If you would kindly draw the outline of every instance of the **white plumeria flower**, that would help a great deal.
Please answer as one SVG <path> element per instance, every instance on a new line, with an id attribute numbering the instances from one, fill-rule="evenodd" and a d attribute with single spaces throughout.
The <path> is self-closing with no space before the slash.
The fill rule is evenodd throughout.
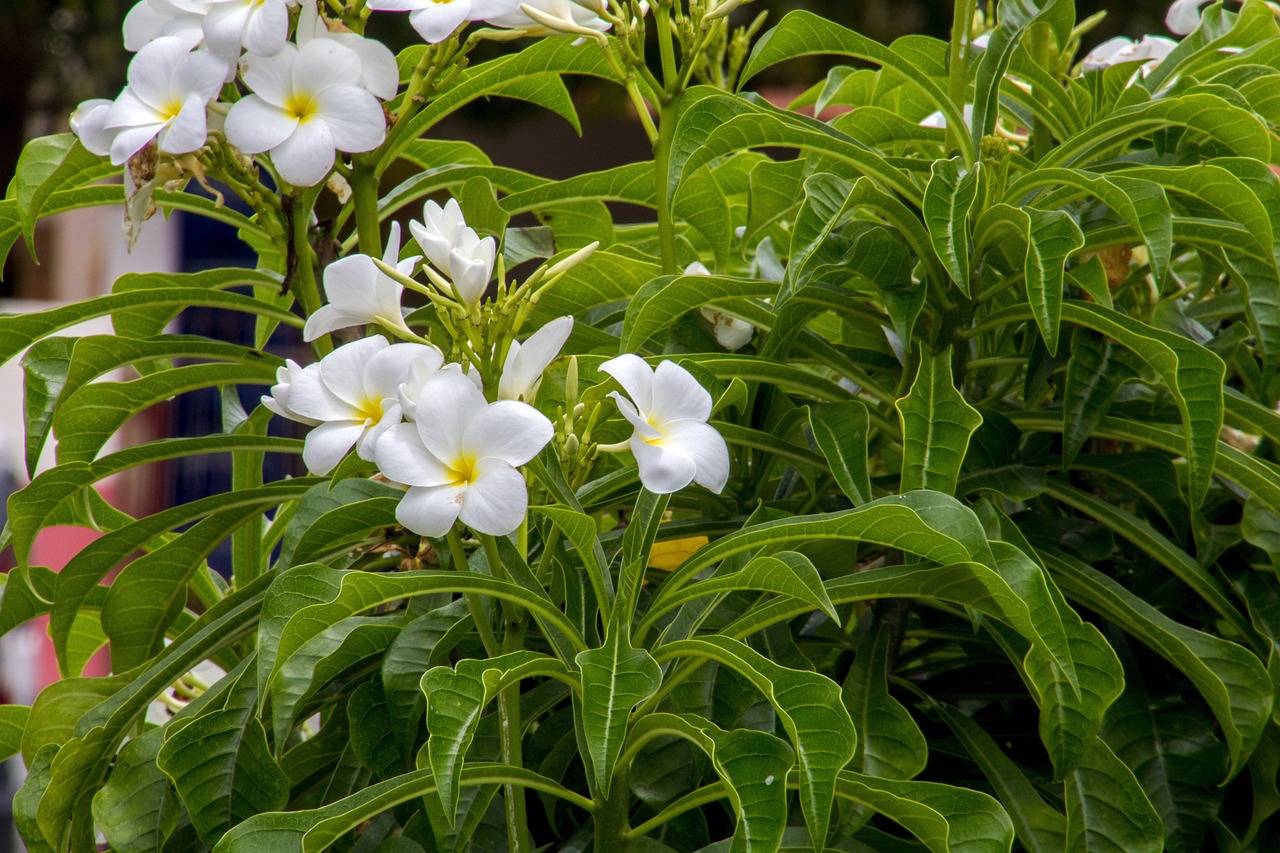
<path id="1" fill-rule="evenodd" d="M 314 186 L 323 180 L 335 162 L 335 151 L 362 152 L 374 149 L 385 139 L 386 125 L 381 105 L 373 95 L 354 84 L 361 76 L 361 60 L 355 52 L 331 39 L 313 39 L 300 48 L 288 44 L 274 57 L 247 56 L 241 65 L 243 80 L 254 92 L 233 105 L 226 118 L 225 131 L 229 142 L 250 155 L 268 151 L 280 176 L 296 186 Z"/>
<path id="2" fill-rule="evenodd" d="M 373 461 L 373 448 L 379 437 L 403 418 L 399 398 L 399 387 L 411 373 L 415 362 L 422 362 L 432 371 L 443 365 L 443 355 L 435 347 L 410 343 L 390 344 L 382 337 L 375 336 L 355 341 L 334 350 L 317 364 L 296 372 L 290 371 L 288 388 L 272 387 L 272 398 L 286 416 L 318 423 L 305 440 L 303 459 L 309 470 L 318 475 L 330 473 L 354 445 L 360 458 Z"/>
<path id="3" fill-rule="evenodd" d="M 565 316 L 549 322 L 531 336 L 522 344 L 516 340 L 511 343 L 500 377 L 498 395 L 499 399 L 533 402 L 546 368 L 556 359 L 572 331 L 574 321 L 572 316 Z"/>
<path id="4" fill-rule="evenodd" d="M 676 492 L 694 481 L 716 493 L 723 491 L 729 472 L 728 449 L 723 437 L 707 423 L 712 410 L 712 397 L 688 371 L 671 361 L 662 361 L 655 370 L 636 354 L 625 354 L 602 364 L 600 370 L 615 378 L 631 399 L 611 391 L 620 411 L 635 429 L 628 443 L 636 459 L 642 484 L 651 491 L 659 494 Z"/>
<path id="5" fill-rule="evenodd" d="M 111 161 L 117 165 L 122 164 L 154 138 L 160 151 L 177 155 L 193 152 L 205 144 L 207 134 L 206 107 L 220 90 L 226 75 L 226 62 L 205 51 L 191 52 L 180 38 L 164 37 L 150 43 L 135 55 L 128 68 L 128 84 L 107 113 L 104 129 L 113 134 L 110 147 Z"/>
<path id="6" fill-rule="evenodd" d="M 381 11 L 408 11 L 411 26 L 429 43 L 437 43 L 446 39 L 466 21 L 475 19 L 472 14 L 474 0 L 368 0 L 368 8 Z"/>
<path id="7" fill-rule="evenodd" d="M 324 273 L 324 289 L 329 302 L 308 318 L 303 335 L 305 341 L 310 341 L 337 329 L 374 323 L 412 335 L 404 319 L 400 304 L 404 287 L 383 273 L 368 255 L 357 254 L 340 259 L 326 267 Z M 410 276 L 422 256 L 412 256 L 400 261 L 400 226 L 393 222 L 383 262 L 394 267 L 404 276 Z"/>
<path id="8" fill-rule="evenodd" d="M 1082 69 L 1087 72 L 1102 69 L 1127 62 L 1144 62 L 1143 73 L 1153 68 L 1177 47 L 1177 42 L 1167 38 L 1147 35 L 1137 42 L 1124 37 L 1115 37 L 1100 44 L 1091 50 L 1082 60 Z"/>
<path id="9" fill-rule="evenodd" d="M 131 52 L 137 52 L 157 38 L 168 36 L 178 37 L 190 48 L 194 48 L 204 41 L 203 20 L 208 11 L 210 0 L 142 0 L 130 10 L 123 22 L 124 46 Z"/>
<path id="10" fill-rule="evenodd" d="M 463 304 L 469 307 L 478 305 L 491 278 L 496 257 L 496 243 L 493 237 L 479 238 L 474 230 L 466 228 L 458 232 L 456 245 L 450 251 L 448 271 L 458 295 Z"/>
<path id="11" fill-rule="evenodd" d="M 314 4 L 308 3 L 303 6 L 297 27 L 296 40 L 300 47 L 315 38 L 331 39 L 355 52 L 361 60 L 361 74 L 357 84 L 364 89 L 382 100 L 389 100 L 395 97 L 399 84 L 399 71 L 395 56 L 390 49 L 377 40 L 363 37 L 344 28 L 331 30 L 329 25 L 342 26 L 322 17 Z"/>
<path id="12" fill-rule="evenodd" d="M 433 200 L 428 200 L 423 206 L 423 222 L 411 221 L 409 226 L 412 235 L 432 265 L 439 270 L 447 272 L 449 268 L 449 255 L 455 243 L 457 233 L 467 227 L 462 211 L 456 199 L 451 199 L 442 207 Z"/>
<path id="13" fill-rule="evenodd" d="M 265 57 L 277 54 L 287 44 L 289 28 L 289 7 L 298 5 L 298 0 L 208 0 L 208 11 L 202 22 L 205 44 L 214 52 L 233 61 L 239 58 L 242 51 Z"/>
<path id="14" fill-rule="evenodd" d="M 588 35 L 607 31 L 611 24 L 599 16 L 586 2 L 580 3 L 568 0 L 494 0 L 489 0 L 484 9 L 478 9 L 475 18 L 484 20 L 493 27 L 528 30 L 532 34 L 549 34 L 560 32 L 571 34 Z M 481 0 L 472 0 L 478 4 Z"/>
<path id="15" fill-rule="evenodd" d="M 488 285 L 496 258 L 496 242 L 492 237 L 480 238 L 476 232 L 467 225 L 456 199 L 450 199 L 443 208 L 434 201 L 427 201 L 423 208 L 424 222 L 410 221 L 410 231 L 432 265 L 452 279 L 459 298 L 468 308 L 478 304 Z"/>
<path id="16" fill-rule="evenodd" d="M 287 359 L 286 366 L 278 368 L 276 376 L 277 384 L 270 389 L 270 394 L 261 396 L 261 403 L 275 414 L 290 420 L 312 426 L 316 426 L 322 421 L 303 416 L 292 409 L 289 403 L 294 384 L 306 385 L 310 380 L 301 378 L 305 371 L 319 372 L 319 362 L 304 368 L 291 359 Z"/>
<path id="17" fill-rule="evenodd" d="M 699 313 L 711 324 L 713 334 L 718 344 L 729 351 L 736 351 L 750 342 L 756 330 L 752 324 L 722 312 L 711 306 L 706 305 L 699 307 Z M 684 275 L 711 276 L 710 270 L 698 260 L 685 267 Z"/>
<path id="18" fill-rule="evenodd" d="M 1190 34 L 1199 26 L 1201 17 L 1200 7 L 1212 1 L 1210 0 L 1176 0 L 1169 6 L 1165 20 L 1166 26 L 1172 33 L 1184 36 Z"/>
<path id="19" fill-rule="evenodd" d="M 489 403 L 477 386 L 452 364 L 427 379 L 418 398 L 418 409 L 430 408 L 433 417 L 391 427 L 378 441 L 374 449 L 377 465 L 386 478 L 410 487 L 396 509 L 397 520 L 409 530 L 425 536 L 443 537 L 458 519 L 477 532 L 501 536 L 514 531 L 525 517 L 528 499 L 525 479 L 516 468 L 530 461 L 550 440 L 554 431 L 550 421 L 530 405 L 508 399 Z"/>
<path id="20" fill-rule="evenodd" d="M 114 102 L 107 99 L 92 99 L 81 103 L 70 118 L 70 130 L 78 137 L 85 148 L 95 155 L 104 156 L 109 155 L 114 133 L 106 129 L 106 121 Z"/>

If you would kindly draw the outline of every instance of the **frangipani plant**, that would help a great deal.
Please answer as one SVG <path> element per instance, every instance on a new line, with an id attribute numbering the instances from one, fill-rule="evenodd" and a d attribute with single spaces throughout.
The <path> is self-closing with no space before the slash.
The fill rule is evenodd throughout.
<path id="1" fill-rule="evenodd" d="M 10 500 L 6 541 L 16 557 L 0 602 L 0 632 L 45 614 L 64 676 L 29 707 L 0 707 L 0 744 L 28 766 L 13 811 L 30 851 L 586 850 L 1268 851 L 1276 841 L 1276 662 L 1280 512 L 1280 264 L 1277 260 L 1280 23 L 1262 0 L 1172 9 L 1182 40 L 1080 48 L 1094 25 L 1061 0 L 958 1 L 949 42 L 914 36 L 886 46 L 800 10 L 769 28 L 739 0 L 498 2 L 142 0 L 125 23 L 131 85 L 115 100 L 83 104 L 69 133 L 30 142 L 1 211 L 6 251 L 45 215 L 126 200 L 132 236 L 155 205 L 230 223 L 259 257 L 256 268 L 123 277 L 108 296 L 0 321 L 0 354 L 25 357 L 28 486 Z M 493 164 L 481 150 L 432 135 L 440 120 L 480 97 L 521 98 L 579 122 L 563 76 L 588 75 L 626 92 L 654 158 L 556 182 Z M 93 485 L 112 474 L 192 453 L 228 458 L 233 489 L 135 518 L 106 504 Z M 229 387 L 223 432 L 103 452 L 109 436 L 134 415 L 184 392 Z M 782 62 L 818 54 L 845 59 L 790 105 L 773 105 L 745 88 Z M 256 348 L 164 330 L 192 304 L 255 316 Z M 58 574 L 31 562 L 37 533 L 69 523 L 102 533 Z M 425 41 L 400 53 L 392 87 L 385 49 L 363 34 L 372 15 L 406 14 Z M 265 347 L 286 326 L 313 346 L 313 358 L 282 361 Z M 111 316 L 116 335 L 67 339 L 53 333 L 93 316 Z M 295 478 L 266 480 L 265 454 L 301 454 Z M 648 224 L 615 225 L 610 203 L 651 209 Z M 509 54 L 471 64 L 476 43 L 512 42 Z M 86 660 L 107 644 L 112 674 L 85 677 Z M 303 424 L 303 440 L 268 434 L 274 416 Z M 325 194 L 340 207 L 331 231 L 313 225 Z M 57 436 L 57 465 L 35 469 L 48 433 Z M 229 578 L 207 562 L 230 539 Z M 94 381 L 121 366 L 138 374 L 127 381 Z"/>

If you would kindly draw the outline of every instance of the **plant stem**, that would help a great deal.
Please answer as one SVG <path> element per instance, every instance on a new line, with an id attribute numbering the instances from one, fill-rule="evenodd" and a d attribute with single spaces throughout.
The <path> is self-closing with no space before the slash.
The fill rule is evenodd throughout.
<path id="1" fill-rule="evenodd" d="M 492 658 L 500 655 L 500 648 L 493 633 L 490 623 L 478 598 L 468 593 L 464 597 L 480 638 L 488 656 Z M 447 536 L 452 561 L 455 571 L 464 572 L 468 571 L 465 551 L 456 527 L 451 528 Z"/>
<path id="2" fill-rule="evenodd" d="M 948 71 L 948 93 L 953 104 L 962 111 L 965 104 L 968 84 L 967 65 L 968 43 L 973 21 L 976 0 L 956 0 L 950 41 Z M 951 140 L 951 147 L 963 150 L 963 145 L 957 144 L 957 137 L 965 133 L 967 129 L 963 127 L 955 128 L 948 127 L 948 136 Z"/>
<path id="3" fill-rule="evenodd" d="M 499 724 L 501 732 L 501 749 L 503 763 L 513 767 L 523 767 L 521 734 L 520 687 L 518 682 L 503 689 L 498 696 Z M 507 783 L 504 787 L 504 799 L 509 849 L 515 853 L 531 853 L 533 846 L 529 833 L 524 787 Z"/>
<path id="4" fill-rule="evenodd" d="M 376 171 L 376 163 L 367 162 L 365 157 L 357 155 L 354 159 L 350 181 L 352 188 L 359 248 L 361 253 L 376 258 L 381 258 L 383 253 L 380 218 L 378 212 L 378 177 Z"/>
<path id="5" fill-rule="evenodd" d="M 662 103 L 659 115 L 659 138 L 654 150 L 656 187 L 657 211 L 663 274 L 673 275 L 678 272 L 676 235 L 669 181 L 671 151 L 674 140 L 676 123 L 681 97 L 677 95 Z"/>
<path id="6" fill-rule="evenodd" d="M 603 853 L 626 853 L 629 842 L 627 834 L 629 814 L 629 785 L 627 769 L 619 765 L 612 780 L 610 793 L 595 813 L 595 838 L 594 849 Z"/>

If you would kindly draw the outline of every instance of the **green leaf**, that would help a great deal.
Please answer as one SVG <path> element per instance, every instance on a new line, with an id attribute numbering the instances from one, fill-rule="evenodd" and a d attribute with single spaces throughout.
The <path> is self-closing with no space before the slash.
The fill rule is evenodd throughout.
<path id="1" fill-rule="evenodd" d="M 696 87 L 687 91 L 675 133 L 668 176 L 669 189 L 675 190 L 686 176 L 694 174 L 698 168 L 720 156 L 761 147 L 781 146 L 826 155 L 846 164 L 918 205 L 922 194 L 905 172 L 890 163 L 878 153 L 824 123 L 771 106 L 761 101 L 750 101 L 714 90 Z"/>
<path id="2" fill-rule="evenodd" d="M 1273 566 L 1280 566 L 1280 513 L 1252 495 L 1245 500 L 1241 522 L 1241 536 L 1249 543 L 1259 548 L 1270 557 Z"/>
<path id="3" fill-rule="evenodd" d="M 81 186 L 120 171 L 120 167 L 113 166 L 103 158 L 88 152 L 72 133 L 64 133 L 32 139 L 23 147 L 15 170 L 13 192 L 17 202 L 23 236 L 31 253 L 35 258 L 34 232 L 35 224 L 44 211 L 48 198 L 52 193 Z"/>
<path id="4" fill-rule="evenodd" d="M 1145 795 L 1133 773 L 1101 739 L 1096 738 L 1081 764 L 1066 780 L 1067 837 L 1065 850 L 1069 853 L 1157 853 L 1163 849 L 1164 828 L 1160 818 Z"/>
<path id="5" fill-rule="evenodd" d="M 456 824 L 460 781 L 464 761 L 477 729 L 485 706 L 508 684 L 517 683 L 524 678 L 539 675 L 570 679 L 568 669 L 557 659 L 530 651 L 518 651 L 487 660 L 470 659 L 461 661 L 455 667 L 439 666 L 426 671 L 421 678 L 421 689 L 426 698 L 426 718 L 429 735 L 426 748 L 427 759 L 438 784 L 438 793 L 450 826 Z"/>
<path id="6" fill-rule="evenodd" d="M 370 658 L 380 658 L 401 629 L 395 618 L 382 616 L 343 618 L 306 642 L 293 654 L 279 663 L 277 674 L 271 683 L 269 693 L 272 723 L 272 733 L 277 753 L 282 752 L 290 732 L 306 702 L 344 672 Z"/>
<path id="7" fill-rule="evenodd" d="M 317 484 L 304 495 L 284 532 L 276 565 L 283 568 L 315 561 L 346 551 L 376 528 L 394 525 L 394 507 L 402 493 L 393 487 L 370 480 L 352 478 Z"/>
<path id="8" fill-rule="evenodd" d="M 42 450 L 49 435 L 56 403 L 65 385 L 73 349 L 77 342 L 75 338 L 56 336 L 37 341 L 22 358 L 24 398 L 25 461 L 29 478 L 36 475 Z"/>
<path id="9" fill-rule="evenodd" d="M 425 700 L 420 684 L 423 674 L 432 666 L 446 659 L 460 640 L 474 631 L 466 601 L 457 600 L 428 612 L 408 623 L 391 643 L 384 657 L 381 670 L 382 688 L 393 723 L 393 731 L 402 752 L 410 755 L 417 734 L 417 724 L 423 715 Z"/>
<path id="10" fill-rule="evenodd" d="M 1159 99 L 1117 110 L 1083 130 L 1080 134 L 1050 150 L 1038 162 L 1038 168 L 1078 166 L 1104 159 L 1122 150 L 1133 141 L 1170 127 L 1183 127 L 1217 141 L 1239 156 L 1269 161 L 1271 144 L 1265 125 L 1257 116 L 1212 94 L 1197 93 Z"/>
<path id="11" fill-rule="evenodd" d="M 768 592 L 797 599 L 826 614 L 836 623 L 840 618 L 829 598 L 820 576 L 810 560 L 798 552 L 786 551 L 773 555 L 760 555 L 754 558 L 741 569 L 682 587 L 672 594 L 667 594 L 668 587 L 664 585 L 652 599 L 637 629 L 639 637 L 664 614 L 675 608 L 704 596 L 723 595 L 737 591 L 755 591 Z"/>
<path id="12" fill-rule="evenodd" d="M 1069 213 L 1059 210 L 1045 211 L 1027 207 L 1015 207 L 1001 203 L 990 206 L 980 217 L 975 225 L 976 241 L 979 252 L 984 252 L 1000 232 L 1011 229 L 1022 238 L 1026 248 L 1023 266 L 1023 275 L 1032 312 L 1050 354 L 1056 354 L 1062 309 L 1062 301 L 1065 261 L 1086 243 L 1085 236 Z"/>
<path id="13" fill-rule="evenodd" d="M 620 202 L 650 207 L 656 206 L 652 163 L 642 162 L 623 165 L 598 172 L 580 174 L 560 181 L 549 182 L 541 186 L 510 194 L 501 200 L 501 207 L 512 215 L 576 201 L 593 201 Z"/>
<path id="14" fill-rule="evenodd" d="M 636 726 L 632 738 L 641 743 L 664 734 L 678 735 L 697 745 L 709 756 L 722 781 L 736 818 L 734 836 L 726 848 L 731 853 L 769 853 L 781 849 L 787 822 L 787 776 L 795 761 L 795 753 L 787 743 L 768 733 L 743 729 L 726 731 L 702 717 L 660 713 L 645 716 Z"/>
<path id="15" fill-rule="evenodd" d="M 622 538 L 622 561 L 619 574 L 618 591 L 614 609 L 614 619 L 609 627 L 610 632 L 621 631 L 629 636 L 630 620 L 636 612 L 641 588 L 652 548 L 669 501 L 669 494 L 658 495 L 642 488 L 636 499 L 635 506 Z"/>
<path id="16" fill-rule="evenodd" d="M 949 127 L 964 127 L 965 123 L 959 106 L 953 103 L 941 86 L 933 80 L 930 74 L 901 54 L 851 30 L 836 24 L 810 12 L 798 10 L 790 12 L 772 29 L 757 41 L 740 76 L 740 85 L 744 85 L 752 78 L 771 66 L 789 59 L 820 54 L 842 55 L 874 63 L 895 79 L 918 90 L 933 108 L 942 111 Z M 974 160 L 973 142 L 962 134 L 960 140 L 967 163 Z"/>
<path id="17" fill-rule="evenodd" d="M 428 771 L 415 771 L 372 785 L 338 801 L 316 809 L 256 815 L 228 832 L 214 849 L 218 853 L 322 853 L 346 834 L 366 821 L 398 804 L 436 791 L 433 775 Z M 506 783 L 520 785 L 559 796 L 583 808 L 591 809 L 592 803 L 548 778 L 525 769 L 493 764 L 464 768 L 461 784 L 468 786 Z"/>
<path id="18" fill-rule="evenodd" d="M 178 526 L 220 511 L 258 513 L 270 507 L 295 498 L 304 491 L 309 480 L 299 479 L 267 486 L 246 493 L 225 493 L 204 498 L 148 516 L 111 532 L 92 542 L 77 555 L 77 559 L 59 573 L 50 620 L 50 630 L 61 665 L 67 666 L 66 641 L 76 614 L 82 603 L 109 571 L 142 543 L 147 543 Z M 139 603 L 129 595 L 121 604 L 126 607 Z M 163 573 L 166 566 L 157 566 Z"/>
<path id="19" fill-rule="evenodd" d="M 869 413 L 865 405 L 857 400 L 835 403 L 827 403 L 811 406 L 809 410 L 809 423 L 818 448 L 826 459 L 831 471 L 842 491 L 856 507 L 869 503 L 872 499 L 869 471 L 868 454 Z"/>
<path id="20" fill-rule="evenodd" d="M 1079 328 L 1072 334 L 1063 402 L 1063 466 L 1070 467 L 1081 449 L 1106 414 L 1120 387 L 1131 380 L 1138 378 L 1138 368 L 1130 351 L 1117 345 L 1113 341 L 1085 328 Z"/>
<path id="21" fill-rule="evenodd" d="M 1066 822 L 1064 815 L 1045 803 L 1040 794 L 1018 766 L 1006 756 L 988 733 L 970 718 L 952 707 L 936 703 L 935 708 L 980 768 L 1010 816 L 1017 838 L 1030 853 L 1057 853 L 1065 848 Z"/>
<path id="22" fill-rule="evenodd" d="M 724 306 L 731 300 L 748 298 L 761 299 L 776 297 L 778 289 L 776 282 L 703 275 L 686 275 L 677 277 L 663 276 L 650 281 L 638 290 L 627 308 L 620 343 L 620 352 L 639 352 L 650 338 L 673 323 L 680 316 L 703 305 Z"/>
<path id="23" fill-rule="evenodd" d="M 629 716 L 634 708 L 654 693 L 662 685 L 662 675 L 658 665 L 647 650 L 631 648 L 628 630 L 610 630 L 603 647 L 580 652 L 574 660 L 581 672 L 582 692 L 579 707 L 582 739 L 586 747 L 582 757 L 588 768 L 590 781 L 601 796 L 608 796 L 613 780 L 615 765 L 622 748 Z"/>
<path id="24" fill-rule="evenodd" d="M 933 162 L 930 179 L 925 189 L 921 209 L 935 253 L 956 285 L 967 298 L 970 294 L 970 259 L 972 250 L 968 220 L 977 194 L 977 170 L 965 170 L 959 157 L 948 160 L 937 160 Z"/>
<path id="25" fill-rule="evenodd" d="M 1164 849 L 1170 853 L 1189 853 L 1203 849 L 1207 834 L 1223 803 L 1224 791 L 1214 782 L 1224 776 L 1227 760 L 1225 747 L 1214 735 L 1210 721 L 1196 709 L 1175 698 L 1158 699 L 1149 695 L 1139 672 L 1130 672 L 1125 692 L 1107 714 L 1103 737 L 1118 757 L 1133 770 L 1144 792 L 1161 815 L 1165 830 Z"/>
<path id="26" fill-rule="evenodd" d="M 854 764 L 865 775 L 893 779 L 911 779 L 924 769 L 928 755 L 927 742 L 910 713 L 888 693 L 886 670 L 890 633 L 888 626 L 878 622 L 876 626 L 860 643 L 856 657 L 842 688 L 841 695 L 859 735 Z"/>
<path id="27" fill-rule="evenodd" d="M 1273 708 L 1274 698 L 1264 666 L 1258 658 L 1239 645 L 1175 622 L 1146 601 L 1106 575 L 1064 554 L 1047 550 L 1041 552 L 1069 595 L 1111 621 L 1154 651 L 1183 673 L 1205 700 L 1217 720 L 1230 751 L 1228 778 L 1236 773 L 1262 737 Z"/>
<path id="28" fill-rule="evenodd" d="M 0 705 L 0 762 L 20 752 L 24 731 L 27 725 L 30 711 L 30 707 L 19 705 Z"/>
<path id="29" fill-rule="evenodd" d="M 666 644 L 658 649 L 659 660 L 681 657 L 702 657 L 728 666 L 751 682 L 775 708 L 792 742 L 799 760 L 801 806 L 812 838 L 826 839 L 838 773 L 853 759 L 857 739 L 853 723 L 840 698 L 840 688 L 829 679 L 816 673 L 789 669 L 773 662 L 739 641 L 720 636 L 681 640 Z"/>
<path id="30" fill-rule="evenodd" d="M 251 669 L 245 669 L 223 707 L 200 715 L 168 737 L 157 755 L 157 764 L 173 782 L 202 840 L 210 846 L 214 846 L 228 829 L 255 814 L 283 809 L 288 800 L 289 780 L 272 757 L 263 727 L 254 712 L 257 704 L 256 683 Z"/>
<path id="31" fill-rule="evenodd" d="M 904 491 L 927 489 L 953 495 L 972 433 L 982 424 L 982 416 L 969 404 L 955 387 L 952 377 L 951 351 L 950 347 L 936 356 L 922 348 L 917 374 L 909 393 L 895 404 L 902 426 L 904 448 L 900 489 Z"/>
<path id="32" fill-rule="evenodd" d="M 1007 853 L 1011 848 L 1014 836 L 1010 819 L 998 802 L 985 794 L 959 787 L 938 783 L 884 779 L 846 771 L 839 774 L 836 790 L 838 796 L 864 805 L 897 822 L 923 842 L 932 853 L 955 853 L 960 850 L 978 853 Z"/>
<path id="33" fill-rule="evenodd" d="M 176 828 L 182 814 L 182 807 L 167 778 L 156 763 L 156 757 L 164 742 L 166 729 L 157 727 L 130 741 L 119 753 L 108 781 L 92 798 L 94 823 L 102 832 L 112 850 L 118 853 L 152 853 L 163 849 L 165 843 Z"/>
<path id="34" fill-rule="evenodd" d="M 118 428 L 140 411 L 179 394 L 204 388 L 244 384 L 271 385 L 274 379 L 274 365 L 218 364 L 186 365 L 125 382 L 97 382 L 80 387 L 60 401 L 53 420 L 53 428 L 58 437 L 58 457 L 60 462 L 77 460 L 92 461 Z"/>

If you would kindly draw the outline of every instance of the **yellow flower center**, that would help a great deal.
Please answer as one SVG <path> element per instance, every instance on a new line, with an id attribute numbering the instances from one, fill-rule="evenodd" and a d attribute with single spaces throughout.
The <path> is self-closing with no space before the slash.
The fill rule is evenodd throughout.
<path id="1" fill-rule="evenodd" d="M 455 458 L 450 465 L 450 470 L 453 477 L 452 485 L 469 486 L 479 477 L 476 468 L 478 460 L 467 455 Z"/>
<path id="2" fill-rule="evenodd" d="M 285 102 L 284 107 L 286 114 L 290 117 L 296 119 L 300 122 L 304 122 L 319 112 L 318 107 L 312 94 L 305 92 L 293 92 Z"/>
<path id="3" fill-rule="evenodd" d="M 367 422 L 376 423 L 382 419 L 384 413 L 381 399 L 369 397 L 359 401 L 356 407 L 358 416 L 364 418 Z"/>
<path id="4" fill-rule="evenodd" d="M 159 111 L 160 115 L 167 121 L 171 120 L 177 117 L 182 110 L 183 104 L 182 100 L 174 99 L 162 105 Z"/>

